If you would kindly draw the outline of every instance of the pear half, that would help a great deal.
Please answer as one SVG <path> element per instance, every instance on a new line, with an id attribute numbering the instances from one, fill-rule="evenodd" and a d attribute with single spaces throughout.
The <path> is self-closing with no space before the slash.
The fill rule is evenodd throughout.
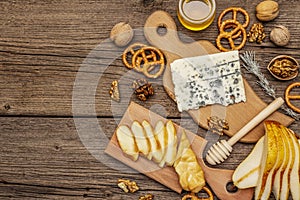
<path id="1" fill-rule="evenodd" d="M 246 158 L 235 170 L 232 177 L 233 182 L 235 186 L 241 189 L 247 188 L 254 187 L 257 185 L 257 181 L 258 179 L 261 161 L 262 156 L 263 152 L 264 136 L 258 140 L 258 141 L 250 153 Z"/>
<path id="2" fill-rule="evenodd" d="M 280 199 L 288 199 L 289 195 L 290 183 L 289 184 L 290 174 L 294 163 L 295 155 L 295 151 L 292 139 L 287 128 L 281 125 L 283 131 L 285 131 L 287 136 L 288 136 L 289 150 L 289 161 L 284 171 L 282 178 L 281 188 L 280 195 Z"/>
<path id="3" fill-rule="evenodd" d="M 285 130 L 280 130 L 282 135 L 283 143 L 283 147 L 282 151 L 284 155 L 284 158 L 282 163 L 280 167 L 276 173 L 274 177 L 273 185 L 273 189 L 272 190 L 274 195 L 276 199 L 280 199 L 281 188 L 282 186 L 282 181 L 284 172 L 288 165 L 289 161 L 290 148 L 289 147 L 290 143 L 289 142 L 289 136 Z"/>
<path id="4" fill-rule="evenodd" d="M 300 147 L 296 137 L 293 131 L 289 130 L 289 132 L 292 138 L 295 151 L 295 157 L 294 162 L 290 175 L 290 189 L 293 199 L 300 199 L 300 184 L 299 180 L 300 164 Z M 300 143 L 300 140 L 299 141 Z"/>
<path id="5" fill-rule="evenodd" d="M 280 133 L 275 128 L 273 125 L 273 121 L 265 121 L 264 126 L 265 124 L 266 136 L 264 140 L 264 148 L 263 152 L 260 172 L 257 186 L 255 189 L 255 198 L 256 200 L 261 199 L 267 199 L 270 195 L 272 187 L 273 177 L 274 171 L 275 173 L 280 166 L 283 158 L 279 156 L 279 148 L 280 150 L 279 143 L 280 142 L 279 137 Z M 281 145 L 282 147 L 282 143 L 281 141 Z"/>

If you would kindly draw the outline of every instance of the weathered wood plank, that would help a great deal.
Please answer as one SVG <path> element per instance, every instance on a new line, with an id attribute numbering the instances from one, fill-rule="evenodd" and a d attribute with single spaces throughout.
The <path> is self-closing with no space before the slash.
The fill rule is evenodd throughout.
<path id="1" fill-rule="evenodd" d="M 0 73 L 1 78 L 0 91 L 0 115 L 33 115 L 72 116 L 72 92 L 77 72 L 84 60 L 93 49 L 104 40 L 108 38 L 110 28 L 119 21 L 127 19 L 134 28 L 141 28 L 149 14 L 156 9 L 163 8 L 171 13 L 182 33 L 196 40 L 206 39 L 214 43 L 217 33 L 216 22 L 203 32 L 192 32 L 184 29 L 179 23 L 176 17 L 176 7 L 174 1 L 164 1 L 162 5 L 148 6 L 152 3 L 143 5 L 135 1 L 123 3 L 121 9 L 118 2 L 104 1 L 100 3 L 96 1 L 50 2 L 39 1 L 35 3 L 23 5 L 20 0 L 13 3 L 2 3 L 4 12 L 0 14 L 4 27 L 1 32 L 0 47 L 1 64 Z M 111 102 L 108 94 L 109 86 L 112 80 L 123 78 L 128 70 L 124 68 L 120 58 L 113 55 L 120 55 L 122 51 L 113 52 L 113 47 L 106 45 L 104 50 L 97 52 L 97 59 L 91 60 L 98 67 L 87 73 L 84 85 L 89 86 L 91 76 L 97 77 L 103 72 L 95 97 L 97 116 L 111 116 Z M 283 53 L 291 55 L 298 59 L 297 46 L 297 36 L 298 32 L 293 25 L 297 17 L 291 10 L 297 8 L 297 4 L 292 8 L 281 2 L 281 15 L 273 22 L 265 23 L 267 34 L 276 23 L 285 24 L 291 28 L 292 39 L 287 48 L 279 48 L 270 43 L 268 37 L 265 44 L 259 45 L 248 43 L 244 50 L 256 50 L 257 58 L 261 65 L 265 74 L 277 88 L 278 95 L 282 96 L 284 90 L 289 82 L 276 82 L 265 69 L 268 62 L 275 56 Z M 181 116 L 176 110 L 175 104 L 168 99 L 161 87 L 157 87 L 157 95 L 148 104 L 162 104 L 171 116 Z M 125 111 L 128 99 L 132 97 L 132 91 L 128 89 L 134 77 L 128 79 L 121 83 L 127 91 L 122 90 L 122 97 L 123 101 L 119 104 L 114 104 L 116 110 Z M 261 98 L 270 101 L 262 91 L 255 83 L 256 79 L 252 76 L 244 75 Z M 248 10 L 253 21 L 257 21 L 252 12 L 254 5 L 258 2 L 243 2 L 243 7 Z M 240 2 L 223 2 L 218 2 L 217 14 L 228 5 L 239 5 Z M 104 71 L 106 64 L 110 58 L 114 61 L 110 67 Z M 78 115 L 92 115 L 92 113 L 82 109 Z M 79 98 L 80 102 L 87 98 L 86 94 Z M 25 13 L 29 11 L 30 15 L 22 14 L 21 8 Z M 161 80 L 156 83 L 161 86 Z M 87 88 L 83 88 L 83 94 Z M 92 94 L 89 98 L 94 98 Z"/>
<path id="2" fill-rule="evenodd" d="M 121 21 L 127 21 L 136 29 L 141 30 L 147 17 L 155 10 L 162 9 L 174 16 L 179 32 L 195 40 L 206 39 L 214 44 L 218 33 L 215 20 L 209 28 L 200 32 L 189 31 L 182 27 L 176 17 L 176 2 L 172 0 L 134 0 L 128 1 L 106 0 L 98 1 L 94 0 L 30 1 L 14 0 L 16 1 L 0 1 L 0 117 L 0 199 L 31 199 L 137 199 L 140 195 L 151 192 L 159 199 L 179 199 L 178 195 L 143 175 L 129 172 L 127 167 L 114 160 L 108 159 L 108 166 L 94 157 L 90 152 L 99 152 L 103 146 L 96 136 L 92 137 L 96 127 L 88 122 L 94 118 L 81 118 L 75 127 L 73 115 L 84 116 L 97 115 L 100 126 L 108 139 L 111 136 L 120 118 L 125 111 L 130 100 L 135 101 L 154 111 L 182 123 L 180 124 L 204 137 L 205 131 L 196 127 L 186 113 L 179 113 L 174 102 L 169 99 L 165 93 L 160 79 L 154 81 L 156 95 L 145 103 L 138 101 L 134 96 L 130 87 L 131 83 L 136 77 L 128 72 L 124 67 L 120 58 L 122 51 L 107 43 L 100 50 L 98 44 L 106 40 L 113 25 Z M 299 36 L 298 25 L 300 7 L 299 0 L 285 1 L 279 0 L 280 14 L 276 20 L 264 24 L 267 37 L 262 45 L 248 43 L 244 49 L 256 51 L 257 58 L 265 75 L 276 88 L 278 96 L 282 96 L 286 86 L 293 81 L 278 82 L 267 72 L 266 67 L 269 61 L 275 56 L 281 54 L 291 55 L 299 60 Z M 288 46 L 283 48 L 275 47 L 269 40 L 269 33 L 274 26 L 279 24 L 287 26 L 291 34 L 291 40 Z M 231 158 L 218 167 L 233 169 L 244 159 L 253 146 L 238 143 L 235 147 Z M 257 22 L 254 13 L 255 6 L 259 1 L 223 1 L 217 1 L 217 15 L 228 6 L 242 6 L 250 13 L 251 23 Z M 116 180 L 122 177 L 132 179 L 139 183 L 142 189 L 138 194 L 124 194 L 116 185 Z M 111 81 L 120 78 L 122 101 L 117 103 L 111 101 L 108 94 Z M 260 97 L 267 102 L 272 102 L 256 83 L 254 76 L 243 70 L 244 76 Z M 73 89 L 79 69 L 83 70 L 82 83 L 76 101 L 72 102 Z M 89 54 L 95 50 L 98 50 L 88 62 L 96 68 L 80 68 Z M 91 94 L 87 93 L 91 83 L 96 77 L 96 92 Z M 299 133 L 300 129 L 297 122 L 290 127 Z M 144 40 L 139 31 L 134 41 Z M 81 140 L 91 142 L 87 150 Z M 111 165 L 121 166 L 122 170 L 115 170 Z M 86 134 L 78 134 L 77 130 L 84 130 Z M 107 63 L 113 60 L 112 64 L 106 69 Z M 95 105 L 91 104 L 87 100 L 95 101 Z M 299 81 L 298 77 L 294 81 Z M 101 79 L 97 80 L 102 75 Z"/>
<path id="3" fill-rule="evenodd" d="M 0 166 L 0 197 L 27 198 L 33 197 L 36 198 L 80 198 L 85 197 L 96 198 L 117 199 L 131 197 L 133 198 L 140 194 L 149 192 L 161 198 L 167 199 L 178 198 L 178 194 L 169 190 L 165 187 L 141 174 L 134 172 L 108 156 L 96 159 L 87 149 L 94 152 L 98 152 L 104 156 L 102 151 L 106 147 L 106 143 L 99 140 L 95 140 L 98 136 L 90 134 L 94 128 L 92 124 L 93 119 L 89 118 L 81 118 L 82 123 L 78 123 L 76 128 L 72 118 L 16 118 L 0 118 L 1 135 L 0 148 L 1 155 Z M 219 167 L 234 169 L 241 160 L 245 158 L 246 154 L 250 151 L 253 145 L 246 145 L 238 144 L 236 150 L 233 152 L 232 157 Z M 116 184 L 117 179 L 122 177 L 131 179 L 137 181 L 142 189 L 138 194 L 128 196 L 120 191 Z M 104 135 L 109 139 L 113 133 L 118 120 L 106 118 L 108 119 L 98 119 Z M 186 128 L 204 136 L 205 132 L 197 127 L 191 119 L 185 119 L 177 120 L 173 120 Z M 80 139 L 87 140 L 93 141 L 93 146 L 84 146 Z M 84 129 L 85 133 L 91 138 L 84 138 L 83 133 L 77 133 L 76 129 L 80 130 Z M 242 151 L 238 150 L 239 147 Z"/>

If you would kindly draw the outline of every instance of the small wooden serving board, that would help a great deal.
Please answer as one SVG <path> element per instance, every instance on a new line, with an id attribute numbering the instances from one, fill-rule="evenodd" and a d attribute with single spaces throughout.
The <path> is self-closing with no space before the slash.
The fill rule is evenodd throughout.
<path id="1" fill-rule="evenodd" d="M 253 189 L 238 190 L 237 192 L 231 193 L 226 190 L 226 184 L 231 181 L 233 170 L 217 169 L 211 168 L 205 165 L 202 159 L 202 155 L 206 140 L 198 136 L 187 130 L 185 130 L 188 138 L 191 143 L 191 146 L 197 157 L 198 161 L 202 168 L 204 172 L 206 181 L 212 189 L 219 199 L 228 199 L 235 200 L 245 199 L 243 200 L 251 199 L 253 195 Z M 137 161 L 133 161 L 124 155 L 117 141 L 116 134 L 114 133 L 105 151 L 109 155 L 136 170 L 142 173 L 164 185 L 173 190 L 181 194 L 182 189 L 179 183 L 178 177 L 173 167 L 168 167 L 160 168 L 155 162 L 148 160 L 144 157 L 140 156 Z M 120 125 L 126 125 L 130 127 L 133 121 L 137 119 L 141 124 L 142 120 L 146 120 L 154 127 L 156 123 L 160 120 L 166 123 L 167 119 L 133 102 L 132 101 L 120 122 Z M 175 125 L 178 140 L 180 139 L 183 128 L 174 123 Z"/>
<path id="2" fill-rule="evenodd" d="M 170 63 L 177 59 L 210 54 L 219 53 L 219 50 L 214 45 L 207 41 L 203 40 L 190 43 L 184 43 L 179 39 L 176 24 L 170 15 L 163 11 L 156 11 L 148 17 L 144 27 L 144 33 L 146 38 L 150 44 L 162 50 L 166 58 L 167 62 L 163 78 L 163 84 L 166 91 L 171 98 L 175 101 L 174 88 L 170 67 Z M 207 129 L 207 118 L 213 115 L 228 121 L 229 125 L 229 130 L 225 130 L 225 134 L 232 136 L 248 123 L 253 118 L 262 110 L 267 106 L 256 94 L 247 82 L 245 79 L 244 83 L 247 101 L 244 103 L 233 104 L 226 107 L 219 105 L 208 106 L 193 110 L 187 111 L 196 123 L 203 128 Z M 251 143 L 256 142 L 260 137 L 264 135 L 264 127 L 262 122 L 239 141 Z M 286 126 L 290 125 L 295 120 L 279 112 L 275 112 L 266 119 L 271 120 L 275 120 Z M 159 27 L 163 27 L 167 30 L 164 35 L 159 34 L 157 30 Z"/>

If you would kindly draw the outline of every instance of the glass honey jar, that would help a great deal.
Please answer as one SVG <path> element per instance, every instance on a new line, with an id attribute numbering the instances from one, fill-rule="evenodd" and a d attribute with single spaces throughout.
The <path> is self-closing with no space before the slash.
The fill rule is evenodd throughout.
<path id="1" fill-rule="evenodd" d="M 177 12 L 178 18 L 182 25 L 188 29 L 191 30 L 195 31 L 199 31 L 204 29 L 208 27 L 213 21 L 215 17 L 216 9 L 216 4 L 215 0 L 179 0 L 178 10 Z"/>

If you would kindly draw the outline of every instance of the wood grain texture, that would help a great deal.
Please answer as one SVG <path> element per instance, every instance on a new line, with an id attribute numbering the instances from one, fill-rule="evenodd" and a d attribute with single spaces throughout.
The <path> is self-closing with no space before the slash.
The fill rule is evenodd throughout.
<path id="1" fill-rule="evenodd" d="M 189 31 L 182 27 L 176 17 L 176 2 L 172 0 L 131 0 L 127 1 L 107 0 L 63 0 L 59 1 L 35 0 L 24 1 L 20 0 L 0 1 L 0 153 L 0 199 L 137 199 L 141 194 L 152 193 L 159 199 L 180 199 L 178 194 L 139 173 L 129 173 L 124 165 L 121 170 L 114 170 L 96 159 L 89 151 L 94 151 L 93 146 L 88 149 L 84 146 L 77 131 L 79 125 L 87 133 L 93 133 L 94 129 L 88 122 L 96 115 L 104 133 L 109 139 L 131 100 L 170 119 L 201 136 L 205 136 L 206 131 L 197 127 L 187 114 L 178 112 L 175 104 L 164 91 L 161 78 L 154 81 L 155 96 L 144 103 L 138 101 L 130 88 L 133 79 L 128 70 L 124 67 L 120 58 L 123 49 L 115 48 L 107 39 L 112 26 L 121 21 L 128 21 L 134 29 L 141 30 L 148 16 L 155 10 L 165 10 L 173 17 L 180 32 L 196 41 L 205 39 L 214 44 L 218 33 L 215 20 L 209 28 L 200 32 Z M 299 77 L 292 81 L 278 82 L 266 70 L 267 63 L 274 57 L 280 54 L 287 54 L 299 59 L 300 45 L 298 26 L 300 0 L 285 1 L 279 0 L 280 14 L 275 20 L 264 24 L 267 37 L 262 45 L 247 43 L 244 50 L 253 50 L 264 74 L 275 88 L 278 96 L 282 96 L 287 85 L 295 81 L 299 81 Z M 289 27 L 291 40 L 288 46 L 281 48 L 277 47 L 270 42 L 268 34 L 277 23 Z M 229 159 L 219 167 L 233 170 L 249 153 L 253 145 L 238 143 Z M 254 13 L 254 9 L 259 0 L 250 1 L 224 0 L 217 2 L 217 15 L 228 6 L 241 6 L 249 12 L 252 23 L 257 22 Z M 138 182 L 143 190 L 136 194 L 124 194 L 116 185 L 117 179 L 124 177 Z M 121 78 L 122 98 L 120 103 L 112 102 L 108 94 L 111 81 Z M 243 69 L 244 76 L 258 96 L 268 104 L 272 101 L 256 83 L 256 78 Z M 72 98 L 74 84 L 80 68 L 83 77 L 75 104 Z M 101 78 L 96 84 L 96 93 L 86 93 L 92 78 L 98 77 L 102 74 Z M 92 55 L 88 61 L 94 68 L 81 68 L 88 55 Z M 289 126 L 296 132 L 300 132 L 299 121 Z M 138 30 L 134 41 L 143 41 L 143 36 Z M 75 124 L 73 116 L 75 108 L 77 119 L 85 123 Z M 94 100 L 95 106 L 85 104 L 85 100 Z M 116 161 L 111 159 L 110 164 L 121 165 Z M 107 68 L 107 61 L 113 61 Z M 98 48 L 101 43 L 104 48 Z"/>

